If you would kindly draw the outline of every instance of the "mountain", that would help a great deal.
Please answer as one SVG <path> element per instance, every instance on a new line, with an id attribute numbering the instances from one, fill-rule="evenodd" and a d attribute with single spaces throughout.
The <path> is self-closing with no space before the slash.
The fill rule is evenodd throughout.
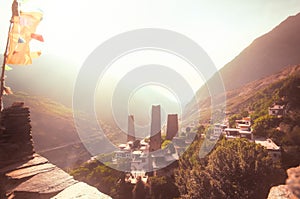
<path id="1" fill-rule="evenodd" d="M 282 68 L 300 63 L 300 13 L 295 16 L 289 17 L 268 33 L 254 40 L 250 46 L 245 49 L 235 58 L 221 69 L 220 72 L 224 82 L 226 90 L 231 90 L 240 87 L 246 83 L 253 81 L 280 71 Z"/>
<path id="2" fill-rule="evenodd" d="M 273 84 L 280 81 L 284 80 L 289 77 L 293 75 L 300 74 L 300 65 L 296 65 L 292 66 L 288 66 L 284 68 L 278 72 L 263 78 L 248 83 L 239 88 L 230 90 L 225 92 L 226 98 L 226 109 L 221 109 L 229 114 L 238 113 L 248 109 L 250 104 L 257 100 L 257 96 L 266 91 L 265 89 L 269 87 Z M 190 114 L 186 114 L 186 120 L 191 122 L 199 120 L 199 113 L 200 115 L 200 119 L 201 123 L 209 122 L 211 111 L 211 100 L 208 96 L 207 98 L 200 101 L 199 104 L 194 103 L 190 103 L 187 110 L 188 110 Z M 272 93 L 268 93 L 270 100 L 272 96 Z M 220 105 L 216 105 L 217 109 L 222 107 L 217 107 Z M 214 97 L 218 99 L 218 96 Z M 269 91 L 267 92 L 271 92 L 270 88 Z"/>
<path id="3" fill-rule="evenodd" d="M 23 92 L 16 92 L 12 95 L 4 96 L 4 103 L 5 107 L 9 107 L 13 102 L 20 101 L 24 102 L 25 106 L 29 106 L 32 130 L 32 134 L 35 151 L 48 159 L 53 163 L 62 168 L 68 168 L 76 166 L 90 159 L 91 155 L 84 145 L 83 142 L 88 144 L 90 147 L 101 148 L 105 148 L 105 146 L 97 133 L 89 121 L 88 117 L 83 115 L 82 118 L 84 126 L 80 127 L 85 129 L 87 136 L 84 138 L 80 137 L 75 126 L 72 109 L 60 103 L 45 97 L 30 95 Z M 101 128 L 105 130 L 106 135 L 109 139 L 114 141 L 114 144 L 118 143 L 124 137 L 122 133 L 108 124 L 101 124 Z"/>
<path id="4" fill-rule="evenodd" d="M 28 66 L 13 66 L 13 71 L 6 71 L 5 75 L 7 76 L 6 81 L 6 85 L 11 87 L 13 91 L 20 91 L 25 92 L 31 95 L 38 96 L 43 96 L 58 102 L 68 107 L 72 106 L 73 87 L 77 74 L 78 66 L 71 61 L 73 60 L 66 60 L 65 58 L 55 55 L 50 54 L 46 54 L 34 60 L 32 65 Z M 2 62 L 2 55 L 0 61 Z"/>
<path id="5" fill-rule="evenodd" d="M 240 88 L 231 90 L 226 92 L 227 98 L 227 102 L 226 111 L 233 113 L 238 113 L 243 110 L 247 110 L 249 105 L 260 99 L 263 93 L 269 96 L 272 101 L 272 97 L 277 93 L 272 93 L 275 89 L 272 87 L 282 86 L 288 77 L 300 74 L 300 65 L 296 65 L 294 66 L 290 66 L 286 67 L 279 72 L 268 76 L 258 80 L 253 81 L 247 84 Z M 276 85 L 277 82 L 280 85 Z"/>
<path id="6" fill-rule="evenodd" d="M 45 98 L 30 95 L 18 92 L 12 95 L 4 96 L 4 104 L 6 108 L 16 101 L 21 101 L 25 103 L 25 106 L 29 106 L 34 147 L 37 152 L 46 157 L 52 162 L 63 168 L 70 167 L 77 163 L 80 163 L 89 159 L 90 155 L 81 143 L 80 139 L 77 133 L 73 122 L 72 113 L 70 109 L 61 104 Z"/>
<path id="7" fill-rule="evenodd" d="M 54 163 L 61 167 L 67 167 L 79 161 L 83 161 L 89 158 L 89 154 L 81 142 L 76 130 L 73 120 L 71 107 L 73 87 L 79 67 L 71 61 L 52 55 L 44 55 L 35 61 L 33 65 L 29 67 L 14 67 L 14 70 L 6 73 L 7 77 L 6 81 L 7 85 L 12 87 L 16 94 L 5 98 L 5 104 L 9 105 L 14 101 L 25 101 L 25 105 L 29 106 L 31 111 L 32 131 L 36 150 Z M 286 66 L 300 64 L 300 14 L 287 19 L 271 31 L 255 40 L 251 45 L 244 50 L 234 59 L 226 65 L 219 71 L 227 91 L 227 107 L 230 107 L 230 98 L 235 99 L 244 98 L 246 89 L 242 88 L 242 92 L 233 90 L 239 88 L 252 81 L 274 74 Z M 198 98 L 203 99 L 199 108 L 208 113 L 207 108 L 210 103 L 207 87 L 203 86 L 197 93 Z M 193 120 L 197 115 L 198 105 L 191 103 L 186 107 L 185 112 L 193 116 Z M 267 83 L 253 83 L 254 87 L 248 87 L 249 94 L 260 85 L 262 86 Z M 108 125 L 107 129 L 111 132 L 117 132 L 116 129 Z M 208 85 L 214 83 L 215 75 L 209 80 Z M 115 140 L 118 140 L 118 135 L 111 135 Z M 15 92 L 21 91 L 26 93 Z"/>
<path id="8" fill-rule="evenodd" d="M 187 105 L 184 112 L 186 117 L 197 114 L 195 109 L 203 109 L 210 105 L 209 92 L 209 87 L 214 87 L 219 86 L 214 83 L 221 77 L 226 91 L 230 91 L 241 87 L 250 82 L 269 76 L 278 72 L 287 66 L 292 66 L 300 63 L 300 13 L 289 17 L 272 30 L 264 35 L 256 39 L 236 57 L 232 61 L 227 64 L 204 85 L 197 91 L 196 96 L 198 102 L 201 101 L 200 105 L 196 105 L 194 100 Z M 227 99 L 229 97 L 227 92 Z"/>

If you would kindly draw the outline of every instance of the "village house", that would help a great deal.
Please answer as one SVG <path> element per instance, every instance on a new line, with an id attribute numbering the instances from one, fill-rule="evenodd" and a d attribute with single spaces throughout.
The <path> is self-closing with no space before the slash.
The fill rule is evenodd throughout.
<path id="1" fill-rule="evenodd" d="M 281 148 L 277 145 L 272 140 L 268 138 L 267 139 L 261 138 L 260 139 L 256 138 L 255 141 L 256 144 L 260 144 L 261 145 L 268 150 L 269 153 L 272 158 L 273 162 L 275 163 L 280 162 L 281 158 Z"/>
<path id="2" fill-rule="evenodd" d="M 118 166 L 122 166 L 123 169 L 126 168 L 126 171 L 130 172 L 130 176 L 126 179 L 134 184 L 136 177 L 141 177 L 142 179 L 146 179 L 150 171 L 154 171 L 159 170 L 167 166 L 176 161 L 179 157 L 177 153 L 182 150 L 182 153 L 186 148 L 187 143 L 191 143 L 196 134 L 190 133 L 181 140 L 178 136 L 178 118 L 177 114 L 169 114 L 168 116 L 166 136 L 167 140 L 172 140 L 172 142 L 163 149 L 162 149 L 161 145 L 163 140 L 161 136 L 161 116 L 160 105 L 156 106 L 152 106 L 152 114 L 151 121 L 150 136 L 140 141 L 135 137 L 134 116 L 129 114 L 128 119 L 128 125 L 127 144 L 120 144 L 114 154 L 112 159 L 112 163 Z M 178 140 L 183 141 L 183 146 L 179 144 L 181 146 L 176 145 Z"/>
<path id="3" fill-rule="evenodd" d="M 268 111 L 270 116 L 275 116 L 279 118 L 284 116 L 286 111 L 285 107 L 284 105 L 280 105 L 275 103 L 272 107 L 269 107 Z"/>

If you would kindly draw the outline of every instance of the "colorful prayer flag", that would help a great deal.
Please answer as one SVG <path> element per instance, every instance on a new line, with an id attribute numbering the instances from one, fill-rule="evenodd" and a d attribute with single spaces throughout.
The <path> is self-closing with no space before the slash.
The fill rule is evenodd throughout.
<path id="1" fill-rule="evenodd" d="M 31 52 L 30 54 L 31 58 L 37 58 L 41 55 L 41 51 L 36 51 L 38 52 Z"/>
<path id="2" fill-rule="evenodd" d="M 11 71 L 12 69 L 10 66 L 6 65 L 5 66 L 5 71 Z"/>
<path id="3" fill-rule="evenodd" d="M 44 42 L 43 36 L 38 34 L 32 33 L 31 36 L 32 39 L 35 39 L 39 41 Z"/>
<path id="4" fill-rule="evenodd" d="M 19 37 L 18 42 L 19 43 L 25 43 L 26 41 L 21 37 Z"/>
<path id="5" fill-rule="evenodd" d="M 9 38 L 9 45 L 6 62 L 7 64 L 20 65 L 27 65 L 32 64 L 31 55 L 30 50 L 29 43 L 32 38 L 36 39 L 40 41 L 43 41 L 43 37 L 40 35 L 35 34 L 35 33 L 37 26 L 41 20 L 43 14 L 38 12 L 20 12 L 20 16 L 13 16 L 12 21 L 13 21 L 13 25 L 10 31 Z"/>

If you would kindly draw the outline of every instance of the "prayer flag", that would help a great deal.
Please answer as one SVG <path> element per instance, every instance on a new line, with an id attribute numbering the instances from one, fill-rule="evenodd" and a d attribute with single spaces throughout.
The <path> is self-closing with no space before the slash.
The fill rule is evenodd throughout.
<path id="1" fill-rule="evenodd" d="M 35 34 L 36 29 L 38 25 L 42 18 L 43 13 L 37 12 L 22 12 L 21 10 L 20 15 L 12 17 L 13 24 L 9 34 L 9 45 L 6 62 L 7 64 L 20 65 L 27 65 L 32 64 L 31 55 L 30 50 L 29 43 L 32 38 L 36 39 L 40 41 L 43 41 L 43 37 L 40 35 Z"/>
<path id="2" fill-rule="evenodd" d="M 44 42 L 43 36 L 38 34 L 32 33 L 31 36 L 32 39 L 35 39 L 39 41 Z"/>

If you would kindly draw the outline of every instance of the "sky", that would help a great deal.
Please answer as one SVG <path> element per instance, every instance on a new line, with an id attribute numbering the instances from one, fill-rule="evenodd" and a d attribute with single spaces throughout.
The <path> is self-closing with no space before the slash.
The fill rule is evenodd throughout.
<path id="1" fill-rule="evenodd" d="M 45 15 L 36 32 L 43 35 L 45 41 L 42 45 L 42 56 L 49 54 L 74 63 L 70 66 L 79 70 L 86 59 L 93 50 L 104 42 L 116 35 L 132 30 L 144 28 L 159 28 L 171 30 L 187 36 L 203 48 L 218 69 L 222 67 L 233 59 L 256 38 L 270 31 L 289 16 L 294 15 L 300 12 L 300 0 L 254 0 L 250 1 L 232 0 L 205 0 L 111 0 L 89 0 L 85 1 L 75 0 L 27 0 L 42 9 Z M 160 64 L 173 65 L 178 72 L 185 78 L 195 91 L 203 84 L 203 78 L 195 77 L 195 73 L 191 70 L 176 68 L 176 65 L 185 65 L 176 58 L 165 53 L 149 52 L 145 54 L 136 53 L 120 60 L 107 71 L 110 76 L 106 77 L 110 84 L 116 84 L 120 78 L 134 66 L 146 64 Z M 4 52 L 11 13 L 11 6 L 12 0 L 1 0 L 0 5 L 0 53 Z M 169 95 L 168 99 L 175 102 L 178 96 L 171 97 L 169 92 L 159 92 L 163 95 Z M 128 66 L 121 70 L 116 69 L 119 64 Z M 139 90 L 136 95 L 146 92 Z M 154 89 L 150 85 L 149 90 Z"/>
<path id="2" fill-rule="evenodd" d="M 99 45 L 106 40 L 120 33 L 140 28 L 162 28 L 172 30 L 184 34 L 199 44 L 208 54 L 218 69 L 222 67 L 236 56 L 256 38 L 269 31 L 289 16 L 297 14 L 300 10 L 300 4 L 299 0 L 260 0 L 244 1 L 234 0 L 220 1 L 214 0 L 210 1 L 198 0 L 166 0 L 162 1 L 156 0 L 112 0 L 108 1 L 98 0 L 78 1 L 80 0 L 30 0 L 37 3 L 44 12 L 44 18 L 39 27 L 38 32 L 43 34 L 46 42 L 43 46 L 43 54 L 57 54 L 78 63 L 82 63 L 91 52 Z M 3 0 L 0 4 L 0 51 L 4 53 L 5 42 L 7 36 L 8 22 L 11 15 L 11 1 Z"/>

